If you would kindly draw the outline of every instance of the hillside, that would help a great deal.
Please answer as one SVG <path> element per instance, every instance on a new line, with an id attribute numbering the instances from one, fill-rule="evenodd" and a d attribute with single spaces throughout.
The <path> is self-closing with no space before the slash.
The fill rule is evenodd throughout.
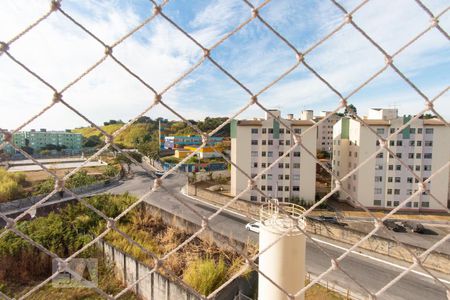
<path id="1" fill-rule="evenodd" d="M 150 137 L 153 132 L 151 124 L 137 123 L 139 124 L 133 124 L 125 130 L 118 135 L 115 139 L 116 143 L 121 145 L 126 148 L 134 148 L 136 144 L 147 141 Z M 104 137 L 97 128 L 87 127 L 74 129 L 73 128 L 72 132 L 82 134 L 85 139 L 95 136 L 100 136 L 101 141 L 104 141 Z M 124 125 L 122 124 L 109 124 L 111 125 L 101 126 L 104 131 L 110 134 L 116 131 Z"/>

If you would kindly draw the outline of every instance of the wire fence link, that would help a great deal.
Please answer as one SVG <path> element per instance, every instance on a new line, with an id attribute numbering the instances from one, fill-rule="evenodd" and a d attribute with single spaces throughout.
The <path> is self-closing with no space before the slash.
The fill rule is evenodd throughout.
<path id="1" fill-rule="evenodd" d="M 8 59 L 27 72 L 49 89 L 54 95 L 40 111 L 12 131 L 3 131 L 4 137 L 0 150 L 9 145 L 39 166 L 55 180 L 55 187 L 48 195 L 13 219 L 0 212 L 0 217 L 6 223 L 5 230 L 0 233 L 0 238 L 11 232 L 60 262 L 56 272 L 19 298 L 27 298 L 62 272 L 69 272 L 75 276 L 79 275 L 68 267 L 68 263 L 113 230 L 129 242 L 154 259 L 154 266 L 149 273 L 143 274 L 133 283 L 115 295 L 109 295 L 97 287 L 91 286 L 100 296 L 110 299 L 117 299 L 157 270 L 163 270 L 169 274 L 181 285 L 200 298 L 211 299 L 231 282 L 249 269 L 255 270 L 284 292 L 288 298 L 302 295 L 315 284 L 321 282 L 325 276 L 334 270 L 339 270 L 374 300 L 415 268 L 419 268 L 433 278 L 435 283 L 450 293 L 450 288 L 424 266 L 423 262 L 431 252 L 450 239 L 450 233 L 419 255 L 415 254 L 388 230 L 389 236 L 406 250 L 413 258 L 413 263 L 390 282 L 374 292 L 366 287 L 341 266 L 341 262 L 354 250 L 384 227 L 383 221 L 388 219 L 419 194 L 426 193 L 449 213 L 447 206 L 425 188 L 435 176 L 449 167 L 450 161 L 433 172 L 431 176 L 425 180 L 416 175 L 406 162 L 397 157 L 389 145 L 390 140 L 424 114 L 428 112 L 434 113 L 448 128 L 450 123 L 436 110 L 435 103 L 448 92 L 448 86 L 434 97 L 426 95 L 396 64 L 394 59 L 430 31 L 435 30 L 449 40 L 448 34 L 438 23 L 450 7 L 435 15 L 419 0 L 415 1 L 430 19 L 429 25 L 391 54 L 354 21 L 354 17 L 370 0 L 361 1 L 353 10 L 348 11 L 336 0 L 329 1 L 342 12 L 342 22 L 306 49 L 299 49 L 265 19 L 263 8 L 272 1 L 267 0 L 256 6 L 247 0 L 242 0 L 248 7 L 249 16 L 211 46 L 204 45 L 164 12 L 168 0 L 159 4 L 152 0 L 153 10 L 144 21 L 109 45 L 64 9 L 63 1 L 55 0 L 49 2 L 49 9 L 27 27 L 5 42 L 0 42 L 0 59 Z M 303 213 L 303 217 L 309 216 L 314 209 L 338 192 L 346 194 L 372 218 L 375 224 L 374 229 L 336 258 L 323 247 L 303 228 L 296 226 L 312 243 L 330 259 L 330 268 L 316 276 L 303 288 L 292 296 L 258 268 L 257 258 L 290 232 L 285 233 L 265 249 L 260 249 L 252 258 L 230 242 L 231 247 L 245 259 L 245 265 L 225 283 L 209 295 L 202 295 L 184 282 L 162 263 L 176 253 L 205 231 L 210 231 L 210 222 L 246 193 L 254 189 L 268 199 L 272 198 L 255 183 L 284 158 L 300 147 L 330 175 L 335 183 L 331 191 Z M 115 218 L 110 218 L 64 185 L 68 180 L 90 162 L 109 149 L 120 152 L 146 172 L 151 173 L 156 170 L 153 166 L 139 162 L 115 144 L 115 137 L 157 106 L 163 107 L 179 118 L 202 137 L 202 144 L 162 176 L 154 180 L 153 187 Z M 251 107 L 258 107 L 277 120 L 285 128 L 292 129 L 290 124 L 280 117 L 275 115 L 258 98 L 295 70 L 303 67 L 319 80 L 336 96 L 336 105 L 331 113 L 301 133 L 290 130 L 291 137 L 294 142 L 290 148 L 255 176 L 251 176 L 210 143 L 209 139 Z M 16 41 L 46 21 L 53 14 L 59 14 L 78 27 L 104 48 L 104 55 L 63 87 L 59 89 L 39 74 L 39 70 L 33 70 L 11 53 Z M 105 145 L 78 167 L 62 178 L 13 142 L 13 135 L 54 107 L 58 102 L 90 124 L 105 137 Z M 108 59 L 121 67 L 126 73 L 144 86 L 153 97 L 153 102 L 111 135 L 71 105 L 64 94 Z M 114 49 L 157 18 L 161 18 L 195 44 L 204 55 L 162 89 L 158 90 L 142 76 L 114 55 Z M 67 258 L 61 258 L 32 239 L 17 228 L 17 223 L 38 208 L 52 196 L 62 189 L 102 218 L 108 227 L 87 244 Z M 249 95 L 249 100 L 212 132 L 204 132 L 166 102 L 163 96 L 207 61 L 211 62 L 214 67 Z M 206 146 L 210 147 L 248 179 L 248 186 L 211 215 L 204 216 L 165 186 L 165 179 Z M 258 22 L 270 31 L 279 41 L 291 50 L 296 62 L 281 73 L 272 81 L 258 91 L 253 91 L 216 60 L 211 55 L 218 47 L 252 22 Z M 171 194 L 181 204 L 202 219 L 201 229 L 161 257 L 145 248 L 116 226 L 122 218 L 156 191 L 163 191 Z M 311 53 L 345 27 L 352 27 L 385 57 L 385 65 L 369 76 L 346 95 L 338 90 L 330 81 L 307 62 Z M 339 176 L 326 165 L 309 149 L 302 143 L 302 139 L 308 132 L 316 130 L 324 122 L 343 109 L 349 110 L 352 118 L 371 131 L 379 139 L 380 147 L 365 160 L 345 175 Z M 423 109 L 402 126 L 385 138 L 380 135 L 348 105 L 348 101 L 389 68 L 393 70 L 423 101 Z M 343 183 L 380 153 L 389 154 L 409 171 L 418 183 L 418 189 L 383 217 L 379 218 L 345 188 Z M 282 206 L 274 202 L 281 213 L 293 218 Z M 0 292 L 0 297 L 9 298 Z"/>

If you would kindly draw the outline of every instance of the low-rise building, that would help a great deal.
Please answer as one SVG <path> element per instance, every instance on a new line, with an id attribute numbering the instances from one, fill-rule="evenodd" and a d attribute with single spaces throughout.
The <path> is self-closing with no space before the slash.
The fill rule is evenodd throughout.
<path id="1" fill-rule="evenodd" d="M 311 120 L 304 120 L 294 119 L 292 114 L 282 121 L 291 127 L 287 128 L 266 112 L 266 118 L 262 119 L 231 121 L 231 160 L 243 171 L 252 177 L 259 173 L 281 156 L 295 144 L 291 130 L 296 134 L 303 133 L 314 124 Z M 315 199 L 315 185 L 316 163 L 313 157 L 306 152 L 302 147 L 298 146 L 256 181 L 257 186 L 269 197 L 276 198 L 280 201 L 288 202 L 294 200 L 304 200 L 312 203 Z M 237 196 L 248 186 L 248 179 L 237 167 L 231 166 L 231 193 Z M 312 153 L 316 153 L 316 132 L 314 128 L 302 136 L 302 145 Z M 254 189 L 240 197 L 240 199 L 265 202 L 267 198 Z M 280 117 L 280 110 L 270 110 L 275 116 Z"/>
<path id="2" fill-rule="evenodd" d="M 182 148 L 186 146 L 191 146 L 200 145 L 204 142 L 203 141 L 201 136 L 197 136 L 191 135 L 193 136 L 165 136 L 164 139 L 164 148 L 167 149 L 171 149 Z M 209 137 L 208 142 L 209 145 L 214 145 L 218 143 L 223 141 L 223 137 L 216 137 L 212 136 L 214 137 Z"/>
<path id="3" fill-rule="evenodd" d="M 328 111 L 322 111 L 320 115 L 314 116 L 313 110 L 305 110 L 301 112 L 300 120 L 312 120 L 317 123 L 321 121 L 322 119 L 327 118 L 323 122 L 318 125 L 317 134 L 317 150 L 324 151 L 331 153 L 333 145 L 333 127 L 341 118 L 341 116 L 337 114 L 333 114 L 332 112 Z"/>
<path id="4" fill-rule="evenodd" d="M 333 154 L 332 167 L 336 175 L 341 178 L 364 162 L 366 163 L 344 182 L 342 187 L 349 191 L 350 196 L 343 192 L 339 192 L 339 198 L 354 206 L 357 204 L 350 199 L 357 199 L 366 207 L 376 209 L 392 209 L 419 189 L 417 177 L 425 180 L 447 163 L 450 159 L 450 130 L 440 119 L 419 119 L 414 121 L 392 139 L 387 142 L 390 148 L 406 165 L 401 164 L 396 158 L 385 151 L 379 153 L 376 157 L 365 162 L 380 146 L 376 135 L 358 121 L 348 117 L 344 117 L 333 126 Z M 396 109 L 371 109 L 364 121 L 376 132 L 382 137 L 386 138 L 411 119 L 411 116 L 399 117 Z M 448 167 L 436 174 L 426 188 L 441 202 L 448 207 L 450 202 L 449 191 L 449 179 L 450 171 Z M 406 205 L 404 209 L 436 211 L 445 210 L 425 192 L 415 197 Z"/>

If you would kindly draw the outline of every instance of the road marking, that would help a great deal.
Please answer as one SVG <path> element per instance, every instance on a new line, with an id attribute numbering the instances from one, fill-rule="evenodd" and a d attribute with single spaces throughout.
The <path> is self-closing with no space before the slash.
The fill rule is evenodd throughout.
<path id="1" fill-rule="evenodd" d="M 407 267 L 401 266 L 397 264 L 381 259 L 365 254 L 359 252 L 353 251 L 350 252 L 352 253 L 379 262 L 404 270 L 408 269 Z M 317 238 L 311 238 L 314 240 L 320 243 L 321 243 L 343 250 L 347 251 L 349 249 L 344 247 L 333 244 Z M 410 271 L 410 272 L 426 277 L 430 279 L 434 280 L 434 278 L 428 274 L 419 271 L 413 270 Z M 449 284 L 450 284 L 450 281 L 448 281 L 444 279 L 438 277 L 439 280 L 444 283 Z"/>
<path id="2" fill-rule="evenodd" d="M 185 196 L 189 198 L 204 204 L 215 208 L 218 209 L 222 208 L 221 207 L 199 199 L 186 194 L 183 190 L 181 193 Z M 248 217 L 247 216 L 225 208 L 224 211 L 231 213 L 244 218 L 248 219 Z"/>

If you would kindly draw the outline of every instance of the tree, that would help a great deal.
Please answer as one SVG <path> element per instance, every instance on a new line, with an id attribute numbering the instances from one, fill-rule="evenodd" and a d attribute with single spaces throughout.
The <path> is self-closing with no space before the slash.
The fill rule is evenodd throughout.
<path id="1" fill-rule="evenodd" d="M 357 114 L 357 110 L 356 108 L 353 104 L 349 104 L 346 108 L 345 106 L 344 115 L 347 116 L 354 115 L 354 114 L 356 115 Z"/>
<path id="2" fill-rule="evenodd" d="M 83 147 L 92 148 L 97 147 L 103 144 L 103 143 L 99 135 L 94 135 L 84 139 L 83 143 Z"/>

